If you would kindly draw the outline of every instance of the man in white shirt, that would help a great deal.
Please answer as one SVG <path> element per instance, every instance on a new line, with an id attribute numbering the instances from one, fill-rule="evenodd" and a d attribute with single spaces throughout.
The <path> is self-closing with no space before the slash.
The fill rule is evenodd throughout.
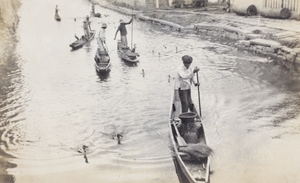
<path id="1" fill-rule="evenodd" d="M 181 102 L 182 108 L 182 112 L 188 112 L 189 107 L 191 112 L 193 110 L 194 105 L 191 98 L 191 90 L 190 90 L 192 83 L 196 86 L 197 86 L 201 85 L 195 80 L 194 74 L 199 71 L 199 67 L 195 67 L 193 70 L 190 66 L 192 62 L 193 58 L 192 57 L 188 55 L 184 55 L 182 58 L 183 64 L 178 67 L 177 69 L 177 73 L 175 79 L 175 88 L 176 100 L 180 100 Z"/>
<path id="2" fill-rule="evenodd" d="M 101 27 L 102 28 L 99 32 L 97 40 L 98 46 L 101 52 L 106 52 L 108 51 L 106 43 L 106 39 L 105 30 L 107 28 L 107 24 L 105 23 L 103 23 Z"/>
<path id="3" fill-rule="evenodd" d="M 97 39 L 98 48 L 97 50 L 96 59 L 97 57 L 96 62 L 108 62 L 109 60 L 108 53 L 108 49 L 106 43 L 105 29 L 107 28 L 107 24 L 105 23 L 103 23 L 101 27 L 102 28 L 99 32 Z"/>

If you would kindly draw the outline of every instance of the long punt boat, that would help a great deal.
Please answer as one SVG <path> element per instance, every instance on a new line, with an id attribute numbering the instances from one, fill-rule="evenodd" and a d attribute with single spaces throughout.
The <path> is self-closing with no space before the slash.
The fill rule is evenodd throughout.
<path id="1" fill-rule="evenodd" d="M 84 36 L 83 36 L 79 39 L 68 45 L 72 48 L 72 50 L 80 49 L 79 48 L 83 47 L 83 45 L 84 45 L 92 40 L 95 36 L 96 31 L 95 30 L 91 30 L 90 33 L 91 34 L 89 38 L 87 38 Z"/>
<path id="2" fill-rule="evenodd" d="M 181 113 L 181 104 L 180 100 L 175 99 L 175 90 L 172 96 L 169 125 L 171 144 L 174 151 L 175 157 L 179 165 L 179 167 L 185 176 L 187 180 L 191 183 L 208 183 L 210 176 L 210 156 L 198 157 L 194 157 L 192 152 L 200 149 L 200 151 L 206 151 L 207 143 L 203 124 L 199 115 L 194 106 L 193 112 Z"/>
<path id="3" fill-rule="evenodd" d="M 123 49 L 121 41 L 118 41 L 117 50 L 118 48 L 118 54 L 121 59 L 128 62 L 129 63 L 135 63 L 139 62 L 138 58 L 139 54 L 134 52 L 133 51 L 128 48 L 130 47 L 124 47 Z"/>

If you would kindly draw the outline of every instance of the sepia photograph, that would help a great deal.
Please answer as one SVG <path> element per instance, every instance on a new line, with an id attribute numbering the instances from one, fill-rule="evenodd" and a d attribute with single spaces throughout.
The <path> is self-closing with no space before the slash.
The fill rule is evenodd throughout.
<path id="1" fill-rule="evenodd" d="M 300 183 L 300 178 L 300 53 L 300 0 L 72 0 L 0 0 L 0 183 Z"/>

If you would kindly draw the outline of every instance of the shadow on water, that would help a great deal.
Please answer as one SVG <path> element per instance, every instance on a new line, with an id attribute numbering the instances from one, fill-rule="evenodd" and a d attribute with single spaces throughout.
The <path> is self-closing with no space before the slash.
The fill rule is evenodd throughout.
<path id="1" fill-rule="evenodd" d="M 110 70 L 106 72 L 101 72 L 95 71 L 101 81 L 107 81 L 108 77 L 109 79 L 110 74 Z"/>
<path id="2" fill-rule="evenodd" d="M 137 63 L 127 62 L 129 61 L 124 61 L 124 60 L 120 58 L 120 61 L 124 62 L 122 63 L 123 67 L 125 65 L 131 67 L 137 67 Z"/>
<path id="3" fill-rule="evenodd" d="M 7 131 L 7 127 L 9 123 L 7 119 L 8 118 L 6 114 L 5 113 L 6 110 L 2 110 L 8 106 L 6 106 L 7 102 L 7 95 L 14 89 L 10 89 L 13 82 L 12 82 L 10 77 L 8 76 L 15 72 L 16 68 L 18 67 L 15 60 L 18 59 L 12 54 L 6 58 L 2 60 L 1 60 L 3 65 L 1 65 L 0 70 L 0 124 L 0 182 L 3 183 L 14 183 L 15 181 L 15 176 L 10 174 L 8 174 L 7 169 L 9 169 L 17 167 L 17 165 L 9 162 L 10 159 L 15 158 L 15 157 L 5 152 L 3 149 L 9 149 L 10 142 L 12 142 L 5 139 L 7 135 L 6 133 Z"/>
<path id="4" fill-rule="evenodd" d="M 11 183 L 15 182 L 15 177 L 12 175 L 8 174 L 7 169 L 17 167 L 17 165 L 13 163 L 9 163 L 9 159 L 15 158 L 13 156 L 5 152 L 2 148 L 9 149 L 9 143 L 5 139 L 7 129 L 5 129 L 8 124 L 8 122 L 4 119 L 8 117 L 4 115 L 6 114 L 1 112 L 0 115 L 0 182 L 3 183 Z M 6 76 L 10 74 L 11 70 L 13 70 L 16 66 L 14 59 L 14 57 L 12 57 L 7 59 L 5 63 L 5 64 L 1 66 L 0 73 L 0 78 L 4 78 L 0 80 L 0 104 L 4 104 L 5 105 L 0 105 L 0 110 L 4 109 L 6 106 L 6 95 L 10 92 L 6 89 L 10 87 L 11 83 L 12 84 L 10 80 L 9 81 L 5 80 Z M 4 139 L 1 138 L 4 137 Z"/>
<path id="5" fill-rule="evenodd" d="M 237 64 L 235 70 L 238 73 L 257 80 L 260 81 L 265 81 L 269 83 L 278 88 L 284 89 L 288 91 L 295 92 L 299 92 L 300 90 L 300 82 L 298 74 L 294 71 L 291 70 L 281 63 L 275 60 L 270 60 L 267 62 L 256 62 L 244 60 L 237 60 Z"/>
<path id="6" fill-rule="evenodd" d="M 14 157 L 10 155 L 5 152 L 1 149 L 0 150 L 0 182 L 3 183 L 14 183 L 15 181 L 15 177 L 12 175 L 8 174 L 7 169 L 14 168 L 18 167 L 17 166 L 16 164 L 11 163 L 6 159 L 12 158 Z M 0 138 L 0 144 L 2 144 L 6 141 L 2 141 Z M 0 137 L 2 135 L 1 133 Z"/>
<path id="7" fill-rule="evenodd" d="M 13 164 L 9 162 L 4 159 L 0 158 L 0 165 L 1 163 L 0 170 L 0 182 L 3 183 L 14 183 L 15 181 L 15 177 L 12 175 L 8 174 L 6 170 L 9 168 L 14 168 L 18 166 L 15 164 Z M 0 153 L 2 157 L 2 153 L 3 151 L 0 152 Z"/>

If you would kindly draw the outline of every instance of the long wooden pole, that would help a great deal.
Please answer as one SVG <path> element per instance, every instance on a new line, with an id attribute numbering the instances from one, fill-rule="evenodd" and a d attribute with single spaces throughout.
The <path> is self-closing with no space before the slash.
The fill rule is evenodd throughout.
<path id="1" fill-rule="evenodd" d="M 131 51 L 133 47 L 133 8 L 132 11 L 132 25 L 131 38 Z"/>
<path id="2" fill-rule="evenodd" d="M 199 112 L 201 118 L 202 116 L 201 109 L 200 96 L 200 88 L 199 84 L 200 86 L 199 80 L 198 73 L 197 71 L 197 82 L 199 85 L 197 86 L 198 90 L 198 98 L 199 108 Z"/>

